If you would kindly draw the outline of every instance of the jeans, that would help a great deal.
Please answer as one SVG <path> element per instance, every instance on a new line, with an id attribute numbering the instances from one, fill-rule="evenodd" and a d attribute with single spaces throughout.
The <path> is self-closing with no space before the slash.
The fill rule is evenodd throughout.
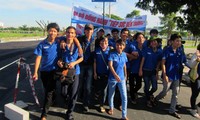
<path id="1" fill-rule="evenodd" d="M 200 78 L 198 81 L 198 79 L 193 83 L 191 80 L 191 88 L 192 94 L 190 99 L 191 109 L 196 109 L 196 100 L 199 94 L 200 90 Z M 200 104 L 200 103 L 199 102 L 199 104 Z"/>
<path id="2" fill-rule="evenodd" d="M 88 106 L 90 101 L 91 94 L 91 90 L 93 77 L 93 65 L 81 65 L 80 68 L 80 84 L 79 82 L 80 95 L 80 97 L 82 93 L 81 93 L 83 90 L 83 104 L 84 106 Z"/>
<path id="3" fill-rule="evenodd" d="M 150 95 L 151 97 L 156 90 L 157 90 L 157 86 L 156 73 L 154 75 L 151 71 L 150 74 L 147 75 L 147 73 L 146 75 L 144 70 L 143 72 L 144 86 L 144 91 L 146 95 L 147 101 L 151 100 L 150 99 Z M 150 83 L 152 85 L 151 90 L 149 90 L 150 88 Z"/>
<path id="4" fill-rule="evenodd" d="M 176 109 L 177 99 L 178 99 L 179 87 L 179 80 L 175 80 L 167 82 L 164 80 L 163 81 L 163 90 L 156 96 L 156 100 L 159 100 L 166 96 L 166 95 L 170 88 L 171 90 L 172 88 L 172 92 L 171 101 L 170 108 L 169 112 L 172 113 L 174 113 Z"/>
<path id="5" fill-rule="evenodd" d="M 63 96 L 67 96 L 68 100 L 68 104 L 67 102 L 68 105 L 68 108 L 66 109 L 68 109 L 66 113 L 68 117 L 69 116 L 70 116 L 74 110 L 78 94 L 79 77 L 79 75 L 76 75 L 75 78 L 74 82 L 72 84 L 66 85 L 61 84 L 62 88 L 62 91 L 66 94 Z"/>
<path id="6" fill-rule="evenodd" d="M 130 73 L 129 78 L 129 82 L 130 92 L 131 100 L 132 100 L 136 99 L 136 95 L 139 89 L 141 88 L 142 84 L 142 77 L 139 76 L 138 73 Z"/>
<path id="7" fill-rule="evenodd" d="M 43 116 L 47 116 L 47 114 L 49 110 L 49 108 L 52 104 L 55 99 L 56 84 L 56 80 L 54 79 L 55 77 L 54 78 L 55 71 L 41 71 L 40 74 L 41 74 L 41 78 L 43 85 L 45 93 L 44 104 L 43 103 L 43 108 L 42 112 L 41 117 Z"/>
<path id="8" fill-rule="evenodd" d="M 127 96 L 126 81 L 124 80 L 120 80 L 122 81 L 118 82 L 115 80 L 109 80 L 108 83 L 109 90 L 109 94 L 108 98 L 109 104 L 110 109 L 113 109 L 114 107 L 113 99 L 114 99 L 115 90 L 116 86 L 118 86 L 118 90 L 119 89 L 122 101 L 122 118 L 125 118 L 127 115 L 127 101 L 128 103 Z"/>

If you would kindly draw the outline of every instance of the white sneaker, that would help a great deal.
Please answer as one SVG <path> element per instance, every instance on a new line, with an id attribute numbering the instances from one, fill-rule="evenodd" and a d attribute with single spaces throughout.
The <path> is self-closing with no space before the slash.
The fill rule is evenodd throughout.
<path id="1" fill-rule="evenodd" d="M 192 111 L 190 111 L 192 115 L 193 116 L 200 119 L 200 115 L 198 114 L 196 110 L 192 109 L 190 110 Z"/>

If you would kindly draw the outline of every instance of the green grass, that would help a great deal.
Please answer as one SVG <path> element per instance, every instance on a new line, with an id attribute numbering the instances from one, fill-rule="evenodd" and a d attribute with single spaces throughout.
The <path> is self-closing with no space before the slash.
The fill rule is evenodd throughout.
<path id="1" fill-rule="evenodd" d="M 195 48 L 197 47 L 193 45 L 195 45 L 195 41 L 191 40 L 185 40 L 186 42 L 184 45 L 185 48 Z M 162 45 L 165 46 L 166 46 L 166 39 L 165 39 L 162 41 Z M 197 45 L 200 44 L 199 40 L 197 43 Z"/>
<path id="2" fill-rule="evenodd" d="M 0 40 L 7 40 L 20 38 L 24 38 L 37 37 L 43 37 L 43 33 L 42 32 L 28 33 L 12 33 L 4 32 L 6 33 L 0 32 Z"/>

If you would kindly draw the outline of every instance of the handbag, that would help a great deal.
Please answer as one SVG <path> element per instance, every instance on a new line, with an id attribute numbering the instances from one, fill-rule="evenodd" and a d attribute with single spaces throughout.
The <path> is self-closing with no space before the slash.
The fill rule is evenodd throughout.
<path id="1" fill-rule="evenodd" d="M 188 62 L 190 68 L 193 68 L 199 63 L 195 60 L 197 60 L 197 56 L 194 52 L 194 54 Z"/>
<path id="2" fill-rule="evenodd" d="M 192 66 L 194 67 L 190 69 L 188 73 L 189 76 L 192 82 L 196 82 L 195 81 L 199 76 L 197 72 L 198 64 L 194 65 L 196 66 Z"/>
<path id="3" fill-rule="evenodd" d="M 64 67 L 62 68 L 58 68 L 55 73 L 56 80 L 57 79 L 59 79 L 62 84 L 67 84 L 68 85 L 73 83 L 75 79 L 76 73 L 76 69 L 72 68 L 71 70 L 68 66 L 68 63 L 64 63 Z"/>

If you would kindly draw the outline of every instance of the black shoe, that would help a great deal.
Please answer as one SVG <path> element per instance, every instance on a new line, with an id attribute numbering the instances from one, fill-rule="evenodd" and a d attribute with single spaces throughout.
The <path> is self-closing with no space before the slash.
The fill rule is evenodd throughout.
<path id="1" fill-rule="evenodd" d="M 83 112 L 89 112 L 89 107 L 87 106 L 83 106 Z"/>
<path id="2" fill-rule="evenodd" d="M 74 120 L 74 118 L 72 114 L 68 115 L 67 114 L 66 120 Z"/>
<path id="3" fill-rule="evenodd" d="M 181 119 L 181 117 L 178 113 L 174 112 L 175 113 L 168 113 L 171 115 L 179 119 Z"/>
<path id="4" fill-rule="evenodd" d="M 177 104 L 176 107 L 177 110 L 181 110 L 182 107 L 181 104 Z"/>

